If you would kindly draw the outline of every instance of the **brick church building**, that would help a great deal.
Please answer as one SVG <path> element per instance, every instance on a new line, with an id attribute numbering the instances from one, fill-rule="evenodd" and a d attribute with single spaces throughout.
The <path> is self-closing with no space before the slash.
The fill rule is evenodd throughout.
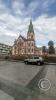
<path id="1" fill-rule="evenodd" d="M 21 35 L 20 35 L 16 41 L 15 41 L 13 46 L 12 49 L 12 55 L 40 55 L 42 52 L 41 48 L 37 48 L 35 42 L 35 35 L 32 22 L 30 19 L 30 23 L 27 34 L 27 38 L 26 38 Z"/>

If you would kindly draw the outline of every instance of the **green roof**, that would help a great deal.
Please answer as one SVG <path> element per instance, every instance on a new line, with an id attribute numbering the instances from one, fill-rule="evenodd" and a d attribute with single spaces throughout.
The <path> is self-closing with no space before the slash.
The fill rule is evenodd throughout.
<path id="1" fill-rule="evenodd" d="M 32 33 L 33 32 L 34 34 L 33 23 L 32 25 L 32 20 L 30 20 L 30 25 L 29 26 L 28 33 Z"/>

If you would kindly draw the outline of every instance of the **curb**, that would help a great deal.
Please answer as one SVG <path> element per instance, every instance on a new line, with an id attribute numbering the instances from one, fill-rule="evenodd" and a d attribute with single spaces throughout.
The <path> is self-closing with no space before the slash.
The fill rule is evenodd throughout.
<path id="1" fill-rule="evenodd" d="M 16 62 L 22 62 L 23 63 L 25 61 L 13 60 L 0 60 L 1 61 L 5 61 Z M 45 65 L 56 65 L 56 63 L 52 63 L 44 62 Z"/>
<path id="2" fill-rule="evenodd" d="M 46 62 L 43 64 L 48 65 L 56 65 L 56 63 L 50 63 Z"/>

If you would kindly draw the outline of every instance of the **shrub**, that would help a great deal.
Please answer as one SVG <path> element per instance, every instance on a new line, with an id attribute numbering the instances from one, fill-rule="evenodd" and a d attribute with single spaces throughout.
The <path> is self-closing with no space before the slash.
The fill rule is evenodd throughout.
<path id="1" fill-rule="evenodd" d="M 56 56 L 43 56 L 45 62 L 54 63 L 56 63 Z"/>
<path id="2" fill-rule="evenodd" d="M 9 59 L 11 60 L 15 60 L 22 61 L 27 57 L 23 55 L 19 56 L 17 55 L 15 56 L 10 56 Z"/>
<path id="3" fill-rule="evenodd" d="M 5 56 L 5 59 L 9 59 L 9 56 Z"/>

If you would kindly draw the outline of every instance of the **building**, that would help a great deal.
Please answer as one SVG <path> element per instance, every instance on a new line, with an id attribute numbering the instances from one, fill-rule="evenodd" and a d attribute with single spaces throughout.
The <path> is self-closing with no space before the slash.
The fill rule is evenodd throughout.
<path id="1" fill-rule="evenodd" d="M 43 55 L 42 48 L 43 47 L 37 47 L 36 45 L 35 50 L 35 55 Z"/>
<path id="2" fill-rule="evenodd" d="M 6 55 L 10 54 L 11 48 L 11 46 L 0 43 L 0 55 Z"/>
<path id="3" fill-rule="evenodd" d="M 12 55 L 35 55 L 40 54 L 41 49 L 40 51 L 36 46 L 35 41 L 35 35 L 32 22 L 30 19 L 30 23 L 27 34 L 27 38 L 26 38 L 21 35 L 19 36 L 17 40 L 16 39 L 12 48 Z"/>

